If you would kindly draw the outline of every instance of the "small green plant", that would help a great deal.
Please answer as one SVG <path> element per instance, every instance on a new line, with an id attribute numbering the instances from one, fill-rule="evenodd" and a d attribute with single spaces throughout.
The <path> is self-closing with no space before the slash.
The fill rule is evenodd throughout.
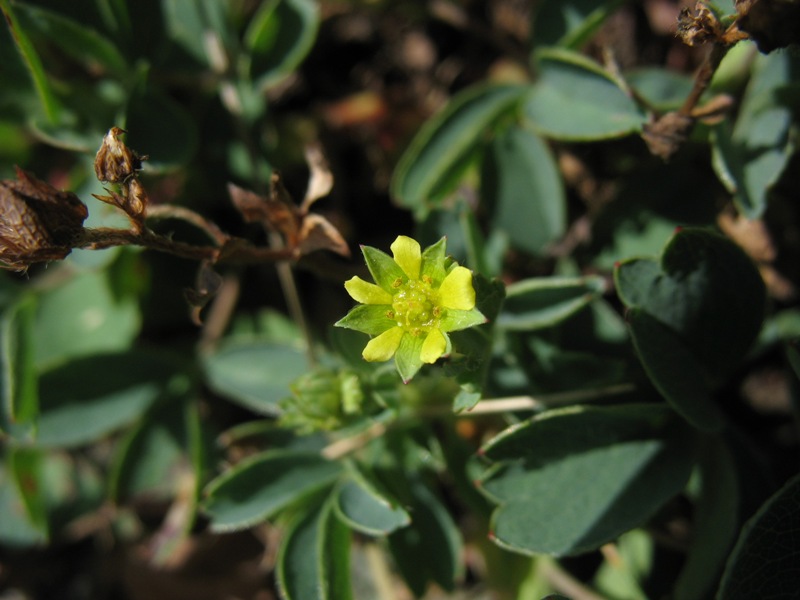
<path id="1" fill-rule="evenodd" d="M 0 585 L 28 597 L 140 597 L 134 579 L 192 596 L 197 580 L 233 598 L 276 593 L 286 600 L 460 596 L 485 592 L 496 598 L 767 598 L 795 588 L 800 482 L 796 460 L 800 322 L 796 268 L 798 2 L 700 2 L 675 13 L 670 35 L 628 31 L 631 44 L 651 42 L 647 57 L 669 53 L 680 72 L 632 56 L 615 58 L 608 27 L 657 22 L 655 12 L 622 1 L 542 0 L 523 19 L 474 21 L 478 3 L 366 3 L 172 1 L 60 3 L 0 0 L 5 19 L 0 52 L 0 267 Z M 30 567 L 70 556 L 52 578 L 30 577 Z M 107 585 L 113 557 L 140 574 Z M 397 77 L 428 93 L 397 101 Z M 350 52 L 373 33 L 381 52 Z M 438 52 L 459 54 L 440 67 L 424 62 Z M 458 78 L 440 80 L 453 65 L 469 65 Z M 448 97 L 430 118 L 428 101 Z M 359 243 L 366 266 L 349 255 Z"/>

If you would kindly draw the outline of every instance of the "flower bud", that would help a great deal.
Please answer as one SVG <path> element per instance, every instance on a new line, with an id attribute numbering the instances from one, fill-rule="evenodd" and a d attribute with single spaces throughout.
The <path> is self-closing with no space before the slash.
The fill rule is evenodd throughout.
<path id="1" fill-rule="evenodd" d="M 354 372 L 343 370 L 338 372 L 328 369 L 320 369 L 301 376 L 290 386 L 292 396 L 282 401 L 280 405 L 284 412 L 281 418 L 282 425 L 306 432 L 337 429 L 344 426 L 358 416 L 364 410 L 365 395 L 358 377 Z"/>
<path id="2" fill-rule="evenodd" d="M 88 216 L 88 209 L 73 193 L 61 191 L 17 168 L 17 180 L 0 180 L 0 262 L 4 268 L 24 270 L 33 263 L 62 259 L 68 255 L 83 229 L 83 222 Z"/>

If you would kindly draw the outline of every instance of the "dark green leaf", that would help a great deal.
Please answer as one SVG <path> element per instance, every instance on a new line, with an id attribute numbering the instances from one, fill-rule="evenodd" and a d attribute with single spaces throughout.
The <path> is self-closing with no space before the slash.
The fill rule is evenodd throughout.
<path id="1" fill-rule="evenodd" d="M 316 453 L 275 451 L 260 454 L 243 461 L 211 482 L 206 490 L 206 498 L 203 504 L 204 511 L 211 517 L 213 531 L 228 531 L 247 528 L 273 515 L 280 510 L 310 494 L 331 484 L 340 474 L 342 466 L 338 463 L 326 460 Z"/>
<path id="2" fill-rule="evenodd" d="M 452 171 L 476 150 L 486 132 L 499 117 L 513 110 L 527 88 L 521 86 L 493 85 L 466 90 L 454 97 L 444 110 L 425 123 L 404 153 L 395 171 L 391 189 L 393 196 L 404 206 L 422 215 L 453 189 L 457 181 L 452 178 Z"/>
<path id="3" fill-rule="evenodd" d="M 741 249 L 725 238 L 710 231 L 688 228 L 677 231 L 668 242 L 659 261 L 635 259 L 620 264 L 615 271 L 615 283 L 621 300 L 630 308 L 640 308 L 676 334 L 679 340 L 694 355 L 710 384 L 724 380 L 751 346 L 760 329 L 765 307 L 765 288 L 759 272 Z M 647 339 L 640 338 L 639 349 Z M 653 347 L 650 352 L 654 354 L 658 351 Z"/>
<path id="4" fill-rule="evenodd" d="M 604 291 L 605 285 L 602 277 L 548 277 L 523 280 L 509 285 L 506 289 L 506 299 L 497 321 L 499 327 L 509 330 L 529 331 L 553 326 L 568 318 L 601 296 Z"/>
<path id="5" fill-rule="evenodd" d="M 661 68 L 641 68 L 625 73 L 625 79 L 630 86 L 655 109 L 664 112 L 671 110 L 677 110 L 683 103 L 693 87 L 693 79 L 686 74 Z"/>
<path id="6" fill-rule="evenodd" d="M 483 198 L 493 205 L 493 227 L 506 233 L 514 246 L 534 254 L 541 254 L 548 245 L 563 235 L 566 225 L 566 200 L 561 176 L 552 154 L 546 143 L 536 134 L 514 126 L 494 139 L 485 157 L 481 189 Z"/>
<path id="7" fill-rule="evenodd" d="M 349 567 L 350 535 L 346 527 L 336 519 L 330 502 L 326 502 L 322 507 L 318 507 L 298 518 L 288 532 L 279 550 L 277 572 L 281 595 L 286 600 L 348 600 L 353 597 L 350 580 Z"/>
<path id="8" fill-rule="evenodd" d="M 228 4 L 215 0 L 196 0 L 192 2 L 185 2 L 181 0 L 162 0 L 161 5 L 164 16 L 166 30 L 170 39 L 178 43 L 193 57 L 202 64 L 211 67 L 216 67 L 209 58 L 208 51 L 209 36 L 215 35 L 214 43 L 227 42 L 230 36 L 227 27 L 228 13 Z M 222 47 L 214 50 L 224 52 L 226 48 Z"/>
<path id="9" fill-rule="evenodd" d="M 18 20 L 9 0 L 0 0 L 0 7 L 5 17 L 6 22 L 11 31 L 14 40 L 22 56 L 24 62 L 30 74 L 47 118 L 50 123 L 56 123 L 59 119 L 62 107 L 53 93 L 38 54 L 25 31 Z"/>
<path id="10" fill-rule="evenodd" d="M 193 423 L 198 417 L 195 405 L 186 398 L 172 398 L 170 402 L 154 408 L 145 417 L 126 437 L 118 447 L 115 467 L 109 477 L 109 494 L 114 501 L 121 502 L 144 493 L 156 498 L 172 498 L 178 492 L 185 479 L 182 475 L 195 466 L 190 458 Z"/>
<path id="11" fill-rule="evenodd" d="M 0 513 L 3 517 L 0 521 L 0 539 L 4 545 L 11 547 L 24 547 L 41 544 L 47 541 L 47 531 L 33 523 L 29 517 L 20 491 L 8 465 L 0 464 Z"/>
<path id="12" fill-rule="evenodd" d="M 795 476 L 778 492 L 769 499 L 745 526 L 729 559 L 716 598 L 728 600 L 741 600 L 757 598 L 789 598 L 796 594 L 798 581 L 800 577 L 800 563 L 797 559 L 798 537 L 800 530 L 800 476 Z"/>
<path id="13" fill-rule="evenodd" d="M 724 422 L 722 413 L 710 395 L 706 377 L 699 362 L 674 331 L 670 329 L 646 312 L 636 309 L 630 309 L 626 315 L 632 339 L 640 360 L 653 384 L 674 409 L 696 427 L 703 430 L 712 431 L 721 428 Z"/>
<path id="14" fill-rule="evenodd" d="M 411 521 L 408 512 L 401 507 L 396 500 L 391 499 L 386 493 L 378 490 L 374 482 L 368 482 L 362 475 L 354 476 L 343 481 L 336 493 L 335 504 L 336 512 L 340 519 L 350 527 L 367 535 L 386 535 L 401 527 L 408 525 Z"/>
<path id="15" fill-rule="evenodd" d="M 137 419 L 158 399 L 180 391 L 188 385 L 186 375 L 166 356 L 143 350 L 133 350 L 124 353 L 95 355 L 68 361 L 44 373 L 40 379 L 40 413 L 37 442 L 41 447 L 74 446 L 92 442 Z"/>
<path id="16" fill-rule="evenodd" d="M 544 553 L 562 555 L 578 554 L 595 548 L 644 522 L 661 506 L 683 488 L 692 467 L 693 446 L 689 432 L 667 407 L 658 405 L 624 405 L 611 407 L 575 407 L 550 411 L 503 432 L 483 448 L 484 455 L 497 463 L 488 470 L 480 482 L 481 489 L 499 505 L 492 517 L 493 537 L 502 546 L 525 554 Z"/>
<path id="17" fill-rule="evenodd" d="M 537 53 L 540 75 L 524 102 L 524 113 L 536 129 L 545 136 L 568 141 L 587 141 L 621 137 L 641 130 L 646 118 L 643 112 L 632 98 L 620 87 L 616 81 L 597 64 L 580 54 L 564 51 L 549 50 Z"/>
<path id="18" fill-rule="evenodd" d="M 166 170 L 186 165 L 197 151 L 198 139 L 197 126 L 182 106 L 157 88 L 143 82 L 139 86 L 130 99 L 126 110 L 125 127 L 129 132 L 125 143 L 131 148 L 149 157 L 146 166 L 148 170 Z"/>
<path id="19" fill-rule="evenodd" d="M 48 532 L 48 521 L 46 511 L 45 492 L 43 488 L 44 480 L 42 470 L 44 456 L 39 450 L 30 448 L 14 448 L 9 451 L 7 467 L 14 480 L 25 510 L 25 517 L 37 530 Z"/>
<path id="20" fill-rule="evenodd" d="M 36 305 L 33 297 L 27 296 L 5 311 L 0 320 L 0 364 L 2 368 L 0 375 L 0 401 L 3 405 L 0 409 L 0 432 L 10 433 L 16 437 L 34 420 L 38 412 L 38 384 L 34 361 L 33 332 Z"/>
<path id="21" fill-rule="evenodd" d="M 780 104 L 778 90 L 792 82 L 792 73 L 797 63 L 788 52 L 775 52 L 756 59 L 752 76 L 741 105 L 736 122 L 732 130 L 729 123 L 724 123 L 717 127 L 714 138 L 715 164 L 719 177 L 735 195 L 734 199 L 740 211 L 750 219 L 760 218 L 766 208 L 769 191 L 785 168 L 790 155 L 789 129 L 792 118 L 790 107 Z"/>
<path id="22" fill-rule="evenodd" d="M 243 406 L 261 414 L 274 415 L 278 412 L 277 403 L 289 394 L 289 384 L 308 370 L 308 365 L 305 354 L 294 345 L 257 341 L 233 341 L 222 345 L 212 354 L 204 359 L 206 377 L 209 383 L 216 391 Z"/>
<path id="23" fill-rule="evenodd" d="M 414 594 L 418 597 L 423 596 L 429 582 L 434 582 L 447 591 L 454 591 L 456 580 L 461 576 L 462 566 L 461 554 L 462 548 L 461 535 L 449 512 L 437 497 L 421 481 L 414 481 L 410 490 L 413 496 L 413 502 L 409 508 L 412 521 L 411 525 L 394 532 L 388 538 L 389 548 L 400 572 Z"/>
<path id="24" fill-rule="evenodd" d="M 535 47 L 548 46 L 559 46 L 579 50 L 602 25 L 607 17 L 621 4 L 623 0 L 608 0 L 604 1 L 590 0 L 544 0 L 537 5 L 533 20 L 533 43 Z"/>
<path id="25" fill-rule="evenodd" d="M 703 440 L 698 453 L 699 459 L 700 486 L 693 514 L 692 544 L 680 575 L 675 583 L 674 597 L 689 600 L 700 600 L 710 597 L 736 535 L 739 524 L 739 494 L 737 476 L 731 455 L 724 443 L 718 438 L 711 437 Z"/>
<path id="26" fill-rule="evenodd" d="M 250 76 L 260 88 L 272 86 L 292 72 L 305 57 L 311 48 L 316 37 L 320 18 L 317 3 L 310 0 L 271 0 L 262 4 L 260 9 L 252 19 L 245 35 L 245 44 L 251 55 Z"/>
<path id="27" fill-rule="evenodd" d="M 87 70 L 96 73 L 99 67 L 120 78 L 124 78 L 128 73 L 128 67 L 124 58 L 114 43 L 94 29 L 85 24 L 51 11 L 30 5 L 18 4 L 18 16 L 20 24 L 32 35 L 57 45 L 65 54 L 82 63 Z"/>

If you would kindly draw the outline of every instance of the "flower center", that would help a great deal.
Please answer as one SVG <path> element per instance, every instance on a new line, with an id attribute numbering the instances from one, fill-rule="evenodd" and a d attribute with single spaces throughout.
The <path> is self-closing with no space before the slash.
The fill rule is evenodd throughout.
<path id="1" fill-rule="evenodd" d="M 409 280 L 405 284 L 401 284 L 394 296 L 392 306 L 393 317 L 398 326 L 415 335 L 428 331 L 437 326 L 441 310 L 436 304 L 436 293 L 428 282 L 420 280 Z"/>

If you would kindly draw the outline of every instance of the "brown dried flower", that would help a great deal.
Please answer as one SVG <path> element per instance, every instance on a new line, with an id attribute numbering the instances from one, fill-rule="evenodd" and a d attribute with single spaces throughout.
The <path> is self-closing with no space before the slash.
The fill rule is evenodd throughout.
<path id="1" fill-rule="evenodd" d="M 702 3 L 698 2 L 693 10 L 689 8 L 683 8 L 680 13 L 677 33 L 684 43 L 690 46 L 698 46 L 704 44 L 709 41 L 713 42 L 718 41 L 722 38 L 723 33 L 723 29 L 718 19 L 709 8 Z"/>
<path id="2" fill-rule="evenodd" d="M 142 162 L 148 158 L 146 155 L 140 155 L 126 146 L 119 138 L 119 134 L 126 133 L 122 128 L 112 127 L 103 139 L 102 144 L 96 155 L 94 166 L 97 178 L 102 182 L 117 183 L 121 185 L 121 194 L 108 190 L 109 195 L 104 196 L 93 194 L 97 199 L 122 209 L 129 217 L 136 230 L 142 230 L 148 199 L 146 191 L 138 179 L 138 173 L 142 168 Z"/>
<path id="3" fill-rule="evenodd" d="M 35 263 L 62 259 L 69 254 L 75 241 L 79 239 L 88 211 L 85 205 L 71 192 L 60 191 L 17 167 L 17 180 L 0 180 L 0 267 L 23 271 Z"/>
<path id="4" fill-rule="evenodd" d="M 140 156 L 134 151 L 129 148 L 119 139 L 119 135 L 127 131 L 117 127 L 112 127 L 104 137 L 102 144 L 96 155 L 94 166 L 96 175 L 99 181 L 113 183 L 123 183 L 127 181 L 142 169 L 142 161 L 146 160 L 148 156 Z"/>

